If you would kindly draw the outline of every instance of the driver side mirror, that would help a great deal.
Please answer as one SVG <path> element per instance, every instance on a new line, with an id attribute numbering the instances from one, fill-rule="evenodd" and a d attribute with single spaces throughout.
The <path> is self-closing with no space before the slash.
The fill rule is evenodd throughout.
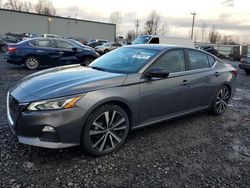
<path id="1" fill-rule="evenodd" d="M 158 67 L 160 68 L 154 68 L 150 70 L 146 73 L 146 77 L 149 78 L 155 77 L 156 78 L 167 78 L 169 75 L 169 73 L 166 69 L 162 68 Z"/>

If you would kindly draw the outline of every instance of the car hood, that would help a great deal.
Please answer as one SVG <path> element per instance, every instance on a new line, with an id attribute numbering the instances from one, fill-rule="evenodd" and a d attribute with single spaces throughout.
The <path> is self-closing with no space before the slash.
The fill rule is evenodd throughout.
<path id="1" fill-rule="evenodd" d="M 16 95 L 25 96 L 21 98 L 15 97 L 21 102 L 29 102 L 32 100 L 40 100 L 61 97 L 71 95 L 79 94 L 91 91 L 96 90 L 122 85 L 128 75 L 122 74 L 106 72 L 80 66 L 64 66 L 66 67 L 61 67 L 49 69 L 44 71 L 41 71 L 26 77 L 19 82 L 15 87 L 10 90 L 10 92 Z M 27 97 L 27 94 L 31 95 L 33 97 Z M 22 92 L 26 94 L 21 94 Z"/>

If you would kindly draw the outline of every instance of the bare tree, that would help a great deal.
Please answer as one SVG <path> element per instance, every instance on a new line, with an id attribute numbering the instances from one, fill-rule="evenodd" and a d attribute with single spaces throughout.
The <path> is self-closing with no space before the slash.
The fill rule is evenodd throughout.
<path id="1" fill-rule="evenodd" d="M 222 37 L 221 44 L 228 45 L 235 45 L 239 43 L 239 40 L 237 40 L 237 37 L 230 35 L 226 35 Z"/>
<path id="2" fill-rule="evenodd" d="M 28 12 L 33 12 L 34 8 L 33 10 L 33 4 L 29 1 L 12 0 L 11 0 L 7 0 L 4 4 L 3 8 L 4 6 L 4 8 L 14 10 Z"/>
<path id="3" fill-rule="evenodd" d="M 120 32 L 120 28 L 122 21 L 122 16 L 120 12 L 116 11 L 112 13 L 111 12 L 110 18 L 110 22 L 116 24 L 116 33 L 119 34 Z"/>
<path id="4" fill-rule="evenodd" d="M 34 12 L 34 6 L 30 1 L 26 1 L 24 2 L 23 3 L 23 11 L 28 12 Z"/>
<path id="5" fill-rule="evenodd" d="M 145 25 L 144 30 L 145 34 L 153 35 L 157 35 L 158 33 L 160 22 L 160 17 L 156 10 L 155 10 L 153 11 L 152 11 L 148 17 L 146 22 Z"/>
<path id="6" fill-rule="evenodd" d="M 153 10 L 148 17 L 146 23 L 145 21 L 144 34 L 155 35 L 165 35 L 169 32 L 170 28 L 167 24 L 168 23 L 163 23 L 161 22 L 161 18 L 159 14 L 158 14 L 156 10 Z"/>
<path id="7" fill-rule="evenodd" d="M 50 15 L 56 15 L 56 10 L 53 5 L 51 1 L 49 0 L 38 0 L 37 4 L 35 6 L 35 12 L 39 14 Z"/>
<path id="8" fill-rule="evenodd" d="M 210 43 L 214 44 L 220 41 L 221 37 L 219 33 L 216 29 L 215 26 L 212 26 L 212 29 L 209 33 L 208 39 Z"/>

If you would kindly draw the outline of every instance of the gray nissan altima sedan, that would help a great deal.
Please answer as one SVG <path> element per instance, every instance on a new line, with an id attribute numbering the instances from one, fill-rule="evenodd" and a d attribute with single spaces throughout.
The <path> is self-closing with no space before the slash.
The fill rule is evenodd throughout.
<path id="1" fill-rule="evenodd" d="M 197 49 L 165 45 L 155 45 L 135 45 L 123 47 L 109 53 L 99 58 L 86 67 L 78 65 L 59 67 L 41 71 L 23 78 L 16 86 L 9 90 L 7 97 L 7 115 L 10 127 L 20 143 L 47 148 L 61 148 L 80 145 L 88 152 L 95 155 L 103 155 L 117 150 L 125 141 L 130 130 L 136 129 L 167 120 L 203 110 L 208 110 L 214 114 L 219 115 L 226 111 L 229 100 L 234 93 L 237 70 L 211 54 Z"/>

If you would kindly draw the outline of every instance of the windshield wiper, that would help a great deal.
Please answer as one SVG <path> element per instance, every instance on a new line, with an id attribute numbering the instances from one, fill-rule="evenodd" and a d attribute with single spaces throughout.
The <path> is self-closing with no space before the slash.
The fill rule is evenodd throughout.
<path id="1" fill-rule="evenodd" d="M 99 70 L 102 71 L 106 71 L 106 69 L 99 67 L 91 66 L 87 66 L 93 69 Z"/>

